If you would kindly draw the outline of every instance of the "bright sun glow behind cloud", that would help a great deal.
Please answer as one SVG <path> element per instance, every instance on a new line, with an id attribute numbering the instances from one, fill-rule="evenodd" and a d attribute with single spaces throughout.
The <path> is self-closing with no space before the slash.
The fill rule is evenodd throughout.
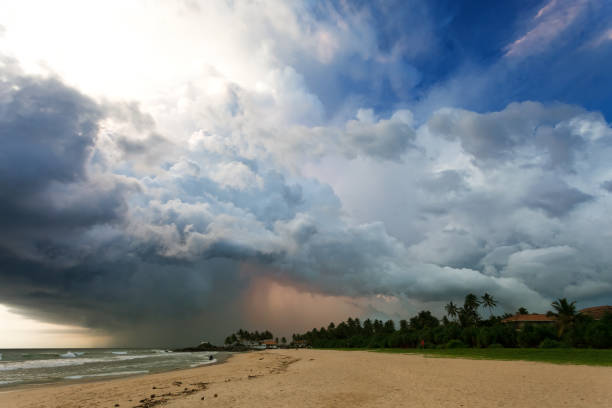
<path id="1" fill-rule="evenodd" d="M 230 13 L 226 4 L 210 2 L 195 8 L 185 5 L 165 6 L 161 3 L 117 2 L 84 2 L 67 0 L 58 2 L 9 1 L 0 6 L 5 31 L 0 40 L 1 48 L 17 58 L 23 67 L 30 72 L 52 71 L 87 93 L 108 98 L 150 100 L 162 97 L 163 93 L 183 84 L 189 80 L 212 71 L 246 88 L 254 87 L 258 79 L 265 76 L 264 70 L 271 56 L 266 53 L 266 44 L 249 38 L 253 30 L 248 33 L 241 18 L 253 11 L 251 6 L 238 7 L 237 12 Z M 282 14 L 286 7 L 279 4 L 268 9 Z M 211 91 L 217 92 L 220 84 L 214 81 Z"/>
<path id="2" fill-rule="evenodd" d="M 5 306 L 0 304 L 0 348 L 61 348 L 68 347 L 77 348 L 98 347 L 108 344 L 110 339 L 108 337 L 95 334 L 86 329 L 75 326 L 46 323 L 24 317 L 14 313 L 10 309 Z"/>

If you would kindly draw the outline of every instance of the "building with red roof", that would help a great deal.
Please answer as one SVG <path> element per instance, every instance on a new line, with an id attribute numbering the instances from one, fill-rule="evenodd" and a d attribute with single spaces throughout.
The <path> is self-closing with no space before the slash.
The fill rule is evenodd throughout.
<path id="1" fill-rule="evenodd" d="M 604 305 L 606 306 L 598 306 L 586 308 L 579 311 L 579 313 L 590 317 L 596 320 L 599 320 L 604 317 L 604 315 L 608 314 L 612 314 L 612 306 Z"/>
<path id="2" fill-rule="evenodd" d="M 518 330 L 528 324 L 531 325 L 550 325 L 556 323 L 556 317 L 553 315 L 541 314 L 537 314 L 517 314 L 513 316 L 505 318 L 501 322 L 505 324 L 511 324 L 515 325 Z"/>

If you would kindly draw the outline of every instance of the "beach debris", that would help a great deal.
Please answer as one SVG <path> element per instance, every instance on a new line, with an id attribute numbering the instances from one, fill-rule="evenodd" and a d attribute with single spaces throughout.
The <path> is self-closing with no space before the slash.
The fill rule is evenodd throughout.
<path id="1" fill-rule="evenodd" d="M 191 395 L 206 389 L 208 384 L 209 383 L 203 382 L 189 384 L 195 387 L 191 388 L 186 387 L 182 390 L 174 392 L 167 392 L 161 395 L 151 394 L 149 398 L 145 398 L 139 401 L 140 405 L 135 406 L 132 408 L 150 408 L 162 404 L 166 404 L 170 399 L 185 396 Z M 184 384 L 179 381 L 175 381 L 173 384 L 178 386 Z M 203 401 L 204 397 L 201 398 Z"/>
<path id="2" fill-rule="evenodd" d="M 180 381 L 174 381 L 172 384 L 176 386 L 181 386 L 182 384 L 182 382 Z"/>
<path id="3" fill-rule="evenodd" d="M 202 395 L 201 400 L 204 400 L 206 398 L 203 396 Z"/>
<path id="4" fill-rule="evenodd" d="M 119 407 L 121 405 L 117 403 L 113 406 L 115 407 Z"/>
<path id="5" fill-rule="evenodd" d="M 150 408 L 167 403 L 169 399 L 163 398 L 157 399 L 149 398 L 145 398 L 141 400 L 140 399 L 140 404 L 133 407 L 136 408 Z"/>
<path id="6" fill-rule="evenodd" d="M 156 389 L 158 387 L 154 386 L 153 385 L 152 389 Z"/>
<path id="7" fill-rule="evenodd" d="M 219 396 L 216 394 L 214 394 L 214 398 L 217 398 Z"/>
<path id="8" fill-rule="evenodd" d="M 201 390 L 206 389 L 208 384 L 209 383 L 203 382 L 199 382 L 195 383 L 191 383 L 190 385 L 193 385 L 197 387 Z"/>

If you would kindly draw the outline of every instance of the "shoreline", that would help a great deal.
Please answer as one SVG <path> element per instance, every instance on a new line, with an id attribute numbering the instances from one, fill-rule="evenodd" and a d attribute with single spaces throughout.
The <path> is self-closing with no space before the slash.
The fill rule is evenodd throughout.
<path id="1" fill-rule="evenodd" d="M 39 389 L 47 387 L 66 386 L 102 382 L 118 381 L 126 379 L 144 377 L 159 374 L 197 369 L 219 365 L 225 363 L 236 352 L 218 352 L 214 356 L 216 361 L 211 363 L 206 363 L 193 367 L 180 367 L 162 371 L 150 372 L 144 372 L 136 374 L 118 375 L 113 376 L 109 375 L 108 376 L 84 375 L 83 378 L 64 378 L 57 381 L 42 383 L 24 383 L 12 385 L 8 384 L 0 385 L 0 394 L 23 390 L 35 389 Z"/>
<path id="2" fill-rule="evenodd" d="M 471 360 L 452 358 L 428 358 L 421 355 L 303 349 L 299 350 L 280 349 L 234 354 L 223 363 L 174 371 L 75 384 L 54 384 L 0 393 L 0 405 L 15 408 L 75 408 L 81 406 L 146 408 L 160 405 L 177 408 L 213 407 L 347 407 L 429 407 L 464 406 L 488 408 L 493 406 L 548 407 L 568 406 L 590 408 L 607 407 L 612 397 L 612 367 L 568 366 L 522 361 Z"/>

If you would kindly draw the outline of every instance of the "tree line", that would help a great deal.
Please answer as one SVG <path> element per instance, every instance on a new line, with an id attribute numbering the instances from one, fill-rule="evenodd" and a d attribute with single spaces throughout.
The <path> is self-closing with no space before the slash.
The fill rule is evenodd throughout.
<path id="1" fill-rule="evenodd" d="M 260 341 L 275 339 L 277 344 L 287 344 L 287 339 L 283 336 L 280 342 L 278 337 L 274 338 L 274 336 L 271 331 L 267 330 L 261 332 L 257 331 L 251 332 L 243 329 L 239 329 L 238 331 L 226 337 L 224 341 L 225 345 L 244 344 L 256 342 L 262 342 Z"/>
<path id="2" fill-rule="evenodd" d="M 445 307 L 446 315 L 440 320 L 425 309 L 408 320 L 400 320 L 398 328 L 393 320 L 386 321 L 366 319 L 362 322 L 359 318 L 350 318 L 338 324 L 330 323 L 327 327 L 315 328 L 303 334 L 294 334 L 292 338 L 294 343 L 301 341 L 318 348 L 378 348 L 411 347 L 442 348 L 465 347 L 575 347 L 612 348 L 612 314 L 608 314 L 599 321 L 577 312 L 575 302 L 570 302 L 565 298 L 554 301 L 547 315 L 555 317 L 555 324 L 527 324 L 519 330 L 512 324 L 505 324 L 501 321 L 512 314 L 497 315 L 493 313 L 498 301 L 486 293 L 480 297 L 470 293 L 466 296 L 462 305 L 455 304 L 451 301 Z M 519 308 L 517 314 L 529 314 L 525 308 Z"/>

